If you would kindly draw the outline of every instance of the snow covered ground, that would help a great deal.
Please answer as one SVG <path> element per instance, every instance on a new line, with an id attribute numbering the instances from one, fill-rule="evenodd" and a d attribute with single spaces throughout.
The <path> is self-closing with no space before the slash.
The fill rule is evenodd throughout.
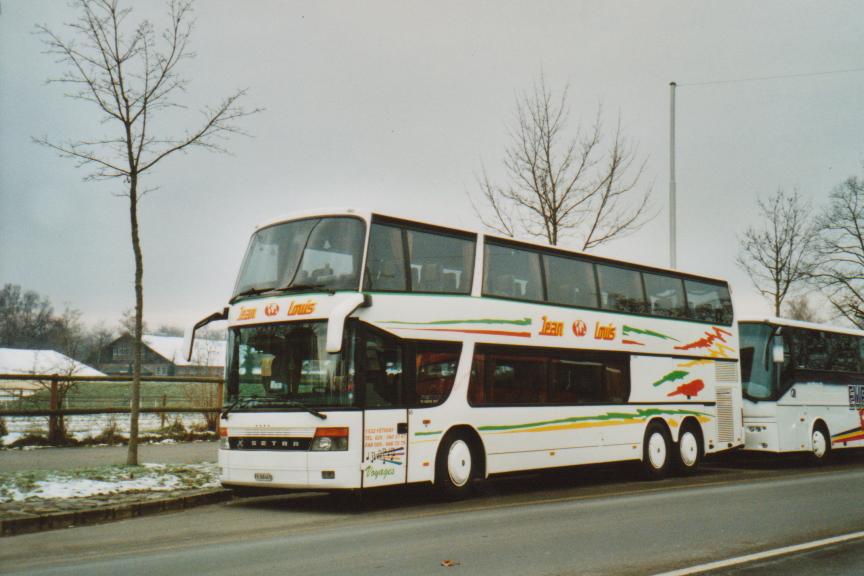
<path id="1" fill-rule="evenodd" d="M 129 416 L 125 414 L 99 414 L 95 415 L 66 416 L 66 427 L 71 436 L 79 440 L 97 436 L 112 424 L 116 423 L 118 433 L 128 436 L 129 424 Z M 40 431 L 43 435 L 47 434 L 48 422 L 48 417 L 5 417 L 8 434 L 0 440 L 3 445 L 9 445 L 31 431 Z M 159 414 L 141 414 L 139 420 L 139 429 L 143 437 L 148 433 L 154 433 L 162 427 L 162 421 Z M 176 419 L 180 419 L 187 430 L 204 423 L 204 416 L 197 414 L 166 414 L 165 419 L 165 426 L 171 425 Z"/>
<path id="2" fill-rule="evenodd" d="M 137 467 L 115 465 L 68 471 L 33 471 L 6 473 L 0 472 L 0 503 L 25 501 L 32 499 L 62 499 L 135 492 L 169 491 L 185 489 L 219 487 L 218 466 L 215 462 L 195 464 L 147 464 Z"/>

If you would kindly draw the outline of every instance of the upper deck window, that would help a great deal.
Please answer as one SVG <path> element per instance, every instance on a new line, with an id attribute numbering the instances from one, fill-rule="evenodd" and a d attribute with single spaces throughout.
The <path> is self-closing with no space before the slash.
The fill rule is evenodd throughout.
<path id="1" fill-rule="evenodd" d="M 685 280 L 685 288 L 690 318 L 701 321 L 731 325 L 733 315 L 731 298 L 727 287 L 723 284 L 697 281 L 693 280 Z"/>
<path id="2" fill-rule="evenodd" d="M 688 313 L 685 300 L 683 283 L 682 279 L 671 276 L 644 272 L 643 275 L 649 312 L 653 315 L 677 318 L 686 318 Z"/>
<path id="3" fill-rule="evenodd" d="M 485 271 L 484 275 L 483 294 L 525 300 L 540 301 L 544 299 L 541 271 L 540 256 L 538 252 L 520 249 L 488 242 L 485 246 L 484 259 Z"/>
<path id="4" fill-rule="evenodd" d="M 254 234 L 248 247 L 234 291 L 234 296 L 259 293 L 281 289 L 314 290 L 318 289 L 355 290 L 359 289 L 359 276 L 365 228 L 361 220 L 350 217 L 329 217 L 297 220 L 263 228 Z"/>
<path id="5" fill-rule="evenodd" d="M 473 237 L 431 229 L 423 229 L 395 224 L 373 223 L 371 231 L 365 285 L 366 290 L 448 294 L 470 294 L 473 272 L 475 241 Z"/>
<path id="6" fill-rule="evenodd" d="M 592 308 L 598 307 L 597 287 L 593 263 L 587 261 L 548 254 L 544 254 L 543 259 L 548 295 L 547 299 L 549 303 Z"/>
<path id="7" fill-rule="evenodd" d="M 367 290 L 398 291 L 408 291 L 402 231 L 398 227 L 373 224 L 371 230 L 369 248 L 367 259 L 365 283 Z"/>
<path id="8" fill-rule="evenodd" d="M 597 270 L 601 301 L 601 307 L 608 310 L 636 313 L 646 313 L 646 309 L 641 274 L 636 270 L 614 266 L 597 264 Z"/>
<path id="9" fill-rule="evenodd" d="M 410 258 L 412 292 L 469 294 L 471 290 L 475 245 L 474 241 L 464 238 L 417 230 L 407 229 L 406 236 Z"/>

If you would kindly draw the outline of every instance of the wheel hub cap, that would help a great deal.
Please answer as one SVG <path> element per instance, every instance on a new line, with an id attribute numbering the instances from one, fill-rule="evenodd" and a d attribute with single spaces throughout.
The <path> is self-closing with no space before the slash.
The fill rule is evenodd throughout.
<path id="1" fill-rule="evenodd" d="M 665 465 L 667 454 L 666 443 L 664 437 L 659 433 L 654 433 L 649 437 L 648 447 L 649 459 L 652 466 L 656 469 L 660 469 Z"/>
<path id="2" fill-rule="evenodd" d="M 812 446 L 814 455 L 821 458 L 825 454 L 827 445 L 826 440 L 824 436 L 821 431 L 817 430 L 813 432 L 812 441 Z"/>
<path id="3" fill-rule="evenodd" d="M 466 484 L 470 478 L 472 465 L 471 460 L 471 453 L 467 444 L 463 440 L 458 440 L 451 445 L 447 460 L 449 477 L 454 485 L 458 486 L 462 486 Z"/>
<path id="4" fill-rule="evenodd" d="M 698 443 L 695 435 L 688 431 L 683 433 L 679 441 L 679 445 L 681 462 L 686 466 L 690 467 L 696 464 L 698 457 Z"/>

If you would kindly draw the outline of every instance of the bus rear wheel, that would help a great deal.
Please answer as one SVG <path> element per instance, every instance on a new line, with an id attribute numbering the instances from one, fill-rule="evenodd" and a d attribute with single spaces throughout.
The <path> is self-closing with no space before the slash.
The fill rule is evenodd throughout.
<path id="1" fill-rule="evenodd" d="M 643 444 L 643 470 L 645 475 L 648 480 L 659 480 L 664 478 L 668 475 L 672 453 L 670 437 L 667 429 L 663 425 L 656 421 L 649 423 L 646 429 Z"/>
<path id="2" fill-rule="evenodd" d="M 693 424 L 686 424 L 681 430 L 675 453 L 675 471 L 680 475 L 686 476 L 694 474 L 697 470 L 703 457 L 703 451 L 701 435 Z"/>
<path id="3" fill-rule="evenodd" d="M 478 468 L 478 463 L 470 441 L 464 433 L 456 432 L 445 437 L 439 448 L 436 460 L 435 485 L 439 495 L 447 499 L 456 499 L 463 498 L 471 492 Z"/>
<path id="4" fill-rule="evenodd" d="M 817 465 L 824 465 L 829 459 L 831 451 L 831 443 L 830 436 L 824 423 L 818 422 L 814 427 L 811 436 L 811 461 Z"/>

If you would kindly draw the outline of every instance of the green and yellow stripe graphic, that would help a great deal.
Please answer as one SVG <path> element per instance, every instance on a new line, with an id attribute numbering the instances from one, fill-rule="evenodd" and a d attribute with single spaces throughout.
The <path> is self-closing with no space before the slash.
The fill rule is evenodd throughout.
<path id="1" fill-rule="evenodd" d="M 651 408 L 647 409 L 638 409 L 634 412 L 608 412 L 602 415 L 574 417 L 543 421 L 509 425 L 498 425 L 480 426 L 478 431 L 494 434 L 554 431 L 561 430 L 622 425 L 641 423 L 654 416 L 693 416 L 703 423 L 711 419 L 713 415 L 703 412 L 680 409 L 664 409 Z"/>

